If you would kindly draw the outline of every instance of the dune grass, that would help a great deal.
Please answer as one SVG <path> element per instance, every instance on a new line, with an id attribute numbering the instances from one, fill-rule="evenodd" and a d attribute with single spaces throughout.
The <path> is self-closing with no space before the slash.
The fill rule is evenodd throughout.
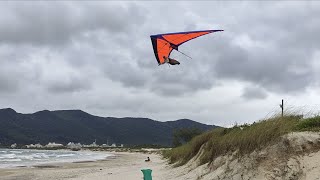
<path id="1" fill-rule="evenodd" d="M 297 125 L 295 129 L 297 131 L 320 131 L 320 116 L 315 116 L 315 117 L 304 119 L 300 121 Z"/>
<path id="2" fill-rule="evenodd" d="M 260 149 L 279 140 L 282 135 L 295 131 L 320 131 L 320 116 L 306 119 L 300 119 L 299 116 L 287 116 L 283 117 L 277 117 L 255 123 L 248 125 L 235 126 L 231 128 L 218 128 L 195 137 L 188 143 L 176 148 L 163 152 L 164 157 L 168 158 L 171 163 L 177 163 L 177 165 L 183 165 L 198 153 L 202 145 L 204 149 L 202 156 L 200 158 L 202 164 L 213 161 L 218 156 L 231 152 L 238 151 L 239 155 L 252 152 L 257 149 Z"/>

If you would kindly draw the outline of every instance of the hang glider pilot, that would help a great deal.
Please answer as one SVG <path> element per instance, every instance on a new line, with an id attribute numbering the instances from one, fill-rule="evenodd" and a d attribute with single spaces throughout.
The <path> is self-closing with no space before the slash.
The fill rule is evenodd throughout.
<path id="1" fill-rule="evenodd" d="M 165 63 L 169 63 L 171 65 L 177 65 L 178 64 L 179 66 L 180 62 L 174 59 L 164 56 L 163 55 L 164 61 Z"/>

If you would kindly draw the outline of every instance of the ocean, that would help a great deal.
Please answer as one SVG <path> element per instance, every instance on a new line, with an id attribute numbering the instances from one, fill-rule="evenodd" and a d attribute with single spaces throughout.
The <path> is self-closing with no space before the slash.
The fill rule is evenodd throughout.
<path id="1" fill-rule="evenodd" d="M 44 150 L 22 149 L 0 149 L 0 168 L 4 168 L 17 167 L 26 166 L 28 167 L 37 165 L 53 163 L 68 162 L 91 161 L 104 159 L 108 157 L 114 155 L 103 152 L 80 151 L 57 150 Z"/>

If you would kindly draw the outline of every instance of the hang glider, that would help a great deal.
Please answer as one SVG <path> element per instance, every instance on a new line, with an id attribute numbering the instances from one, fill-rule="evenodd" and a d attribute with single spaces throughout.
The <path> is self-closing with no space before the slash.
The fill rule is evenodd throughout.
<path id="1" fill-rule="evenodd" d="M 170 54 L 171 53 L 173 49 L 178 51 L 183 54 L 187 56 L 187 55 L 179 51 L 178 48 L 179 46 L 188 41 L 207 34 L 216 32 L 220 31 L 224 31 L 222 30 L 204 30 L 200 31 L 194 31 L 182 32 L 172 33 L 162 34 L 152 35 L 150 36 L 152 43 L 155 56 L 157 61 L 159 65 L 166 63 L 166 58 L 169 58 Z"/>

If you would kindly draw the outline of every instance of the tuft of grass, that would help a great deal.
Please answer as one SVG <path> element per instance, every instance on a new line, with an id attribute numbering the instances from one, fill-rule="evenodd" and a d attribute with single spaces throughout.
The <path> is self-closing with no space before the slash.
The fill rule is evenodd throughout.
<path id="1" fill-rule="evenodd" d="M 300 130 L 306 127 L 319 127 L 320 117 L 316 120 L 301 121 L 299 116 L 290 116 L 280 117 L 276 117 L 248 125 L 235 126 L 231 128 L 218 128 L 195 137 L 191 141 L 184 145 L 164 152 L 163 155 L 170 160 L 171 163 L 177 163 L 177 165 L 182 165 L 189 161 L 193 157 L 197 154 L 202 146 L 205 148 L 200 158 L 201 164 L 213 161 L 218 156 L 237 151 L 240 155 L 243 154 L 252 152 L 257 149 L 260 149 L 279 140 L 280 136 L 296 130 L 298 126 Z"/>

